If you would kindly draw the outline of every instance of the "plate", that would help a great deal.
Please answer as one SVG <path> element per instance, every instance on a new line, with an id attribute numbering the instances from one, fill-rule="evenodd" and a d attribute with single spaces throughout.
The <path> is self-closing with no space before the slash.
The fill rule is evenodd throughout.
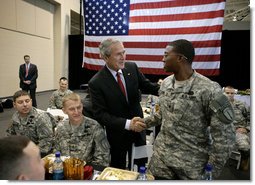
<path id="1" fill-rule="evenodd" d="M 139 173 L 131 171 L 119 169 L 117 168 L 108 167 L 103 170 L 103 172 L 99 175 L 101 176 L 98 176 L 97 180 L 136 180 L 139 174 Z"/>

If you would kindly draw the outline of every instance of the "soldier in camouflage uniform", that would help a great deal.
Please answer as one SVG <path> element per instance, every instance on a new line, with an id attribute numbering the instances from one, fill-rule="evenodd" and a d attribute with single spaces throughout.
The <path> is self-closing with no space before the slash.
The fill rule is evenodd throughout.
<path id="1" fill-rule="evenodd" d="M 70 119 L 58 124 L 56 131 L 55 142 L 56 140 L 55 149 L 56 151 L 60 151 L 62 155 L 74 157 L 86 161 L 87 164 L 99 165 L 104 166 L 109 166 L 110 158 L 110 147 L 104 130 L 102 126 L 96 121 L 90 118 L 86 117 L 82 115 L 83 106 L 79 95 L 75 93 L 71 93 L 63 98 L 63 110 L 68 116 Z"/>
<path id="2" fill-rule="evenodd" d="M 238 100 L 234 99 L 235 91 L 235 90 L 232 86 L 228 86 L 224 88 L 224 92 L 228 97 L 234 110 L 235 114 L 235 119 L 233 123 L 235 127 L 236 133 L 236 149 L 237 151 L 238 149 L 241 154 L 242 161 L 241 162 L 241 169 L 246 170 L 248 170 L 249 166 L 250 150 L 250 107 L 248 107 L 242 102 Z"/>
<path id="3" fill-rule="evenodd" d="M 208 79 L 192 69 L 192 63 L 195 53 L 191 42 L 184 40 L 177 40 L 172 42 L 166 47 L 163 59 L 165 71 L 174 73 L 162 81 L 159 93 L 159 100 L 160 110 L 150 117 L 144 119 L 145 124 L 149 127 L 161 124 L 161 129 L 154 143 L 154 152 L 147 170 L 155 176 L 168 179 L 201 179 L 206 164 L 209 163 L 213 165 L 213 178 L 218 177 L 224 165 L 229 157 L 235 142 L 235 135 L 233 123 L 234 113 L 229 101 L 223 93 L 219 84 Z M 213 142 L 210 147 L 207 131 L 209 125 Z"/>
<path id="4" fill-rule="evenodd" d="M 63 105 L 62 107 L 62 100 L 65 95 L 73 93 L 72 92 L 72 91 L 68 89 L 68 81 L 66 77 L 61 77 L 59 81 L 59 89 L 53 92 L 52 96 L 50 98 L 49 104 L 49 108 L 54 109 L 62 109 Z"/>
<path id="5" fill-rule="evenodd" d="M 228 97 L 234 109 L 235 115 L 235 119 L 233 123 L 235 127 L 236 131 L 236 136 L 237 146 L 239 150 L 241 150 L 248 151 L 250 148 L 250 136 L 249 138 L 250 130 L 250 108 L 245 105 L 246 104 L 238 100 L 234 99 L 235 91 L 234 87 L 228 86 L 224 88 L 224 92 Z"/>
<path id="6" fill-rule="evenodd" d="M 12 123 L 7 130 L 7 136 L 14 135 L 24 135 L 26 136 L 39 146 L 42 157 L 52 152 L 54 141 L 54 127 L 57 125 L 53 116 L 47 112 L 43 111 L 32 106 L 32 100 L 29 94 L 25 91 L 17 91 L 13 97 L 13 105 L 17 111 L 13 114 L 12 119 Z"/>
<path id="7" fill-rule="evenodd" d="M 248 151 L 250 148 L 250 136 L 249 138 L 250 130 L 250 108 L 246 106 L 243 102 L 234 99 L 235 91 L 234 87 L 228 86 L 224 88 L 224 92 L 228 97 L 234 109 L 235 113 L 235 117 L 234 124 L 236 131 L 236 140 L 237 148 L 240 150 Z"/>

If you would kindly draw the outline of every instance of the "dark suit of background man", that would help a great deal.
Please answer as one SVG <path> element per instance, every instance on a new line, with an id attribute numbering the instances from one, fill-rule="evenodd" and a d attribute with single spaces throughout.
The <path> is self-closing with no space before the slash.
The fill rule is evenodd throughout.
<path id="1" fill-rule="evenodd" d="M 129 153 L 129 169 L 130 167 L 131 152 L 132 142 L 137 146 L 144 145 L 146 144 L 146 132 L 135 132 L 135 122 L 133 117 L 144 117 L 140 103 L 141 93 L 140 91 L 150 94 L 158 94 L 159 85 L 156 83 L 151 83 L 139 70 L 135 63 L 125 62 L 125 58 L 126 56 L 124 47 L 121 41 L 113 39 L 108 39 L 103 41 L 102 41 L 99 47 L 101 58 L 107 63 L 89 82 L 89 87 L 95 119 L 100 123 L 105 126 L 108 140 L 110 144 L 111 160 L 110 166 L 125 169 L 126 167 L 126 154 Z M 117 72 L 120 72 L 120 77 L 124 86 L 125 92 L 122 91 L 117 81 Z M 139 166 L 144 165 L 146 161 L 142 160 L 138 160 L 134 162 Z"/>
<path id="2" fill-rule="evenodd" d="M 25 63 L 20 65 L 19 69 L 20 87 L 21 89 L 26 91 L 30 93 L 32 100 L 32 105 L 33 107 L 37 107 L 36 96 L 35 97 L 36 92 L 36 88 L 37 86 L 36 81 L 38 77 L 38 73 L 37 66 L 34 64 L 30 63 L 30 57 L 29 55 L 25 55 L 24 58 Z"/>

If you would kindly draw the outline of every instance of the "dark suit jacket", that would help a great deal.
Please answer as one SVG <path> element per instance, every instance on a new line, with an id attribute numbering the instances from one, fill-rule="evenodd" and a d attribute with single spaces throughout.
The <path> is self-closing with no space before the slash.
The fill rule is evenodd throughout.
<path id="1" fill-rule="evenodd" d="M 19 68 L 20 87 L 21 88 L 23 89 L 24 88 L 28 85 L 23 83 L 24 80 L 30 80 L 31 82 L 31 84 L 29 86 L 30 89 L 35 89 L 37 86 L 36 80 L 38 77 L 38 73 L 37 66 L 34 64 L 30 63 L 30 66 L 28 71 L 28 75 L 29 76 L 25 77 L 26 71 L 26 64 L 24 63 L 25 64 L 21 64 Z"/>
<path id="2" fill-rule="evenodd" d="M 139 70 L 136 64 L 132 63 L 126 62 L 125 67 L 122 71 L 125 79 L 127 93 L 129 101 L 127 103 L 125 96 L 121 91 L 116 81 L 111 73 L 105 65 L 89 82 L 89 87 L 94 114 L 95 118 L 98 122 L 106 127 L 107 135 L 108 140 L 111 145 L 123 145 L 125 147 L 131 143 L 129 142 L 135 142 L 137 146 L 141 145 L 146 144 L 146 135 L 145 131 L 138 133 L 133 132 L 125 129 L 126 119 L 131 119 L 136 116 L 143 117 L 143 113 L 140 104 L 140 90 L 144 93 L 158 95 L 159 85 L 156 83 L 151 83 Z"/>

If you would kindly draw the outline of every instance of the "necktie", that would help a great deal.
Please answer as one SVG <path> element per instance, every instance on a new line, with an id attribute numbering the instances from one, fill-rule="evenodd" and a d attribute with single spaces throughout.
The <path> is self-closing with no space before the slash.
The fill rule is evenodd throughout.
<path id="1" fill-rule="evenodd" d="M 126 92 L 124 86 L 120 77 L 120 75 L 118 71 L 116 75 L 117 76 L 117 80 L 118 84 L 119 85 L 121 90 L 126 97 Z"/>
<path id="2" fill-rule="evenodd" d="M 28 65 L 26 63 L 26 72 L 25 77 L 29 76 L 28 75 Z"/>

